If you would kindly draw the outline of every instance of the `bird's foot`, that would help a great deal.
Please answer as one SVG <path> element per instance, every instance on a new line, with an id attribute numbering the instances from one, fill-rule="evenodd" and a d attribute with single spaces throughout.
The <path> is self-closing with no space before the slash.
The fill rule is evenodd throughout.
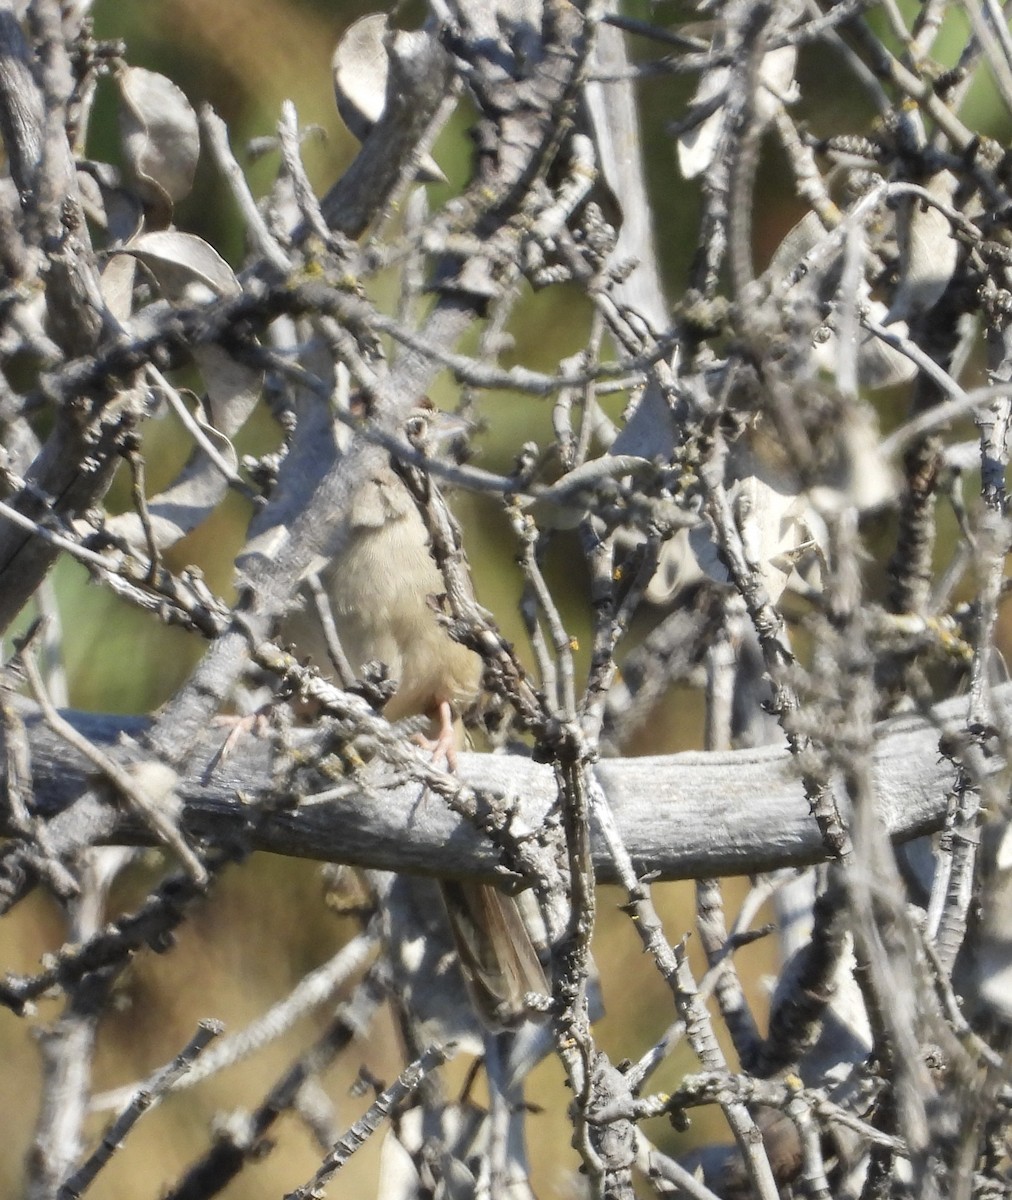
<path id="1" fill-rule="evenodd" d="M 429 738 L 418 734 L 415 739 L 421 748 L 429 752 L 435 765 L 444 760 L 448 770 L 455 774 L 457 767 L 457 757 L 456 734 L 452 709 L 448 701 L 440 701 L 437 710 L 439 732 L 435 738 Z"/>

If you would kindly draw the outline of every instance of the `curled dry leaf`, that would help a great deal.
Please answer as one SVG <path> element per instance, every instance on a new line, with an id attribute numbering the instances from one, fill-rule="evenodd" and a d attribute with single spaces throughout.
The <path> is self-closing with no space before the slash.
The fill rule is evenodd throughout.
<path id="1" fill-rule="evenodd" d="M 785 301 L 797 307 L 811 303 L 812 294 L 820 304 L 829 305 L 839 290 L 842 245 L 825 257 L 811 256 L 825 240 L 832 236 L 814 212 L 809 212 L 789 230 L 772 256 L 765 277 L 773 287 L 785 288 Z M 872 390 L 895 386 L 914 377 L 917 368 L 910 358 L 863 328 L 858 328 L 856 347 L 842 346 L 834 322 L 830 321 L 813 330 L 812 360 L 818 367 L 836 377 L 842 354 L 856 352 L 858 378 L 862 387 Z M 908 325 L 895 319 L 881 300 L 873 299 L 867 279 L 861 278 L 853 302 L 876 324 L 892 323 L 895 333 L 908 336 Z M 788 288 L 786 280 L 798 276 L 798 283 Z"/>
<path id="2" fill-rule="evenodd" d="M 804 594 L 822 587 L 820 566 L 828 543 L 826 517 L 850 508 L 864 513 L 886 504 L 895 496 L 896 480 L 881 450 L 874 410 L 860 401 L 851 401 L 834 416 L 832 437 L 825 440 L 822 449 L 827 452 L 818 486 L 806 489 L 779 442 L 775 429 L 761 419 L 748 426 L 728 451 L 724 484 L 735 514 L 747 559 L 758 570 L 771 603 L 778 604 L 786 590 Z M 657 570 L 645 594 L 652 603 L 669 604 L 685 589 L 706 577 L 720 583 L 728 582 L 729 574 L 706 522 L 679 531 L 663 546 Z"/>
<path id="3" fill-rule="evenodd" d="M 148 208 L 149 223 L 159 226 L 167 225 L 174 205 L 191 191 L 199 153 L 199 129 L 196 115 L 182 91 L 169 79 L 157 73 L 140 68 L 125 68 L 117 76 L 121 100 L 119 114 L 121 135 L 128 168 L 138 191 Z"/>
<path id="4" fill-rule="evenodd" d="M 134 191 L 124 186 L 119 171 L 107 163 L 89 160 L 78 164 L 77 176 L 88 218 L 105 232 L 105 245 L 109 248 L 123 244 L 141 231 L 144 221 L 144 211 L 141 201 Z"/>
<path id="5" fill-rule="evenodd" d="M 215 297 L 237 295 L 242 288 L 230 266 L 206 241 L 194 235 L 175 230 L 165 230 L 141 234 L 123 248 L 124 252 L 142 261 L 154 277 L 164 297 L 174 304 L 206 302 Z"/>
<path id="6" fill-rule="evenodd" d="M 383 115 L 386 106 L 389 75 L 389 61 L 385 40 L 389 31 L 387 14 L 373 13 L 360 18 L 348 28 L 335 49 L 332 60 L 335 95 L 338 111 L 347 128 L 361 143 Z M 420 160 L 417 178 L 423 182 L 445 181 L 445 175 L 430 156 L 426 155 Z M 415 40 L 428 38 L 424 32 L 397 31 L 393 35 L 403 47 Z"/>
<path id="7" fill-rule="evenodd" d="M 1012 1018 L 1012 946 L 1008 932 L 1012 924 L 1012 826 L 1000 813 L 994 813 L 986 823 L 982 843 L 982 874 L 981 909 L 975 947 L 975 967 L 979 989 L 984 1002 L 1007 1022 Z"/>
<path id="8" fill-rule="evenodd" d="M 705 74 L 692 101 L 693 108 L 704 114 L 715 103 L 715 108 L 679 137 L 677 141 L 677 154 L 680 171 L 685 179 L 692 179 L 706 172 L 716 157 L 725 130 L 726 110 L 722 97 L 731 82 L 732 74 L 729 68 L 715 68 Z M 797 59 L 797 47 L 787 46 L 769 52 L 764 56 L 759 74 L 759 92 L 756 98 L 756 120 L 765 125 L 776 112 L 779 105 L 793 102 L 799 93 L 794 78 Z"/>
<path id="9" fill-rule="evenodd" d="M 238 431 L 251 413 L 259 396 L 263 381 L 263 373 L 239 362 L 218 346 L 210 344 L 193 348 L 192 352 L 199 368 L 207 391 L 209 413 L 214 427 L 228 438 Z M 234 451 L 229 442 L 230 457 L 234 456 Z M 238 463 L 233 461 L 233 469 Z"/>
<path id="10" fill-rule="evenodd" d="M 217 297 L 227 297 L 240 294 L 241 286 L 230 266 L 207 242 L 197 236 L 175 230 L 167 230 L 142 234 L 124 248 L 125 252 L 143 262 L 154 277 L 165 299 L 174 305 L 205 303 Z M 263 374 L 239 362 L 216 345 L 194 346 L 191 351 L 201 371 L 207 391 L 211 418 L 216 429 L 230 437 L 245 422 L 259 395 Z"/>
<path id="11" fill-rule="evenodd" d="M 336 103 L 340 115 L 348 129 L 359 141 L 363 142 L 384 111 L 388 73 L 387 53 L 383 41 L 388 28 L 386 13 L 373 13 L 362 17 L 349 26 L 334 51 L 332 65 Z"/>
<path id="12" fill-rule="evenodd" d="M 913 379 L 917 372 L 917 366 L 907 355 L 863 328 L 858 328 L 856 349 L 859 382 L 867 390 L 877 390 L 898 385 Z M 813 361 L 828 373 L 835 375 L 844 349 L 835 330 L 827 326 L 822 337 L 812 348 Z M 866 286 L 862 285 L 863 306 L 868 319 L 877 324 L 890 325 L 892 332 L 901 337 L 909 337 L 909 327 L 905 321 L 890 321 L 888 312 L 883 302 L 868 298 Z"/>
<path id="13" fill-rule="evenodd" d="M 903 319 L 908 321 L 932 309 L 946 289 L 955 271 L 959 257 L 959 244 L 954 237 L 949 218 L 935 205 L 916 197 L 908 196 L 901 201 L 897 219 L 897 235 L 900 252 L 899 280 L 885 324 Z M 951 171 L 940 171 L 925 184 L 925 190 L 943 205 L 952 205 L 958 181 Z"/>
<path id="14" fill-rule="evenodd" d="M 733 507 L 749 563 L 758 570 L 771 603 L 777 604 L 788 587 L 805 592 L 812 582 L 805 568 L 816 562 L 825 536 L 824 523 L 809 501 L 795 473 L 782 456 L 766 454 L 769 440 L 746 433 L 728 454 L 726 488 Z M 663 547 L 657 571 L 646 592 L 652 603 L 669 604 L 686 588 L 707 577 L 719 583 L 727 583 L 730 577 L 707 523 L 702 523 L 690 529 L 680 530 Z"/>
<path id="15" fill-rule="evenodd" d="M 107 278 L 120 315 L 125 319 L 124 304 L 129 308 L 130 268 L 140 261 L 152 276 L 164 299 L 174 305 L 196 305 L 239 294 L 241 285 L 226 261 L 202 238 L 175 230 L 142 233 L 110 259 L 103 274 L 103 289 Z M 262 373 L 238 361 L 215 344 L 192 346 L 190 351 L 202 377 L 207 396 L 207 421 L 200 409 L 191 417 L 204 439 L 211 443 L 231 473 L 235 473 L 239 461 L 229 438 L 241 428 L 257 403 L 262 385 Z M 149 531 L 159 549 L 164 550 L 198 526 L 214 510 L 228 484 L 220 468 L 198 444 L 178 477 L 166 490 L 148 501 Z M 128 512 L 110 519 L 108 529 L 142 550 L 146 544 L 146 533 L 136 513 Z"/>
<path id="16" fill-rule="evenodd" d="M 114 254 L 108 258 L 102 270 L 100 281 L 103 298 L 111 314 L 122 323 L 128 321 L 132 313 L 133 291 L 137 265 L 135 258 L 125 254 Z"/>

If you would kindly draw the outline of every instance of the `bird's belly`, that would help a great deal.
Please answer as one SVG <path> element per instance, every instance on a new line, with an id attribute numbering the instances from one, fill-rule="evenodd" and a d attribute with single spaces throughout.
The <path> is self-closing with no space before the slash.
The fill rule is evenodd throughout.
<path id="1" fill-rule="evenodd" d="M 406 553 L 404 545 L 385 545 L 385 536 L 361 538 L 347 549 L 336 569 L 342 573 L 338 586 L 332 590 L 337 598 L 333 613 L 338 636 L 353 668 L 358 671 L 370 660 L 385 662 L 399 687 L 385 710 L 391 719 L 428 710 L 445 699 L 459 709 L 474 700 L 480 681 L 480 661 L 477 655 L 454 641 L 439 623 L 432 599 L 444 591 L 442 578 L 426 549 Z"/>

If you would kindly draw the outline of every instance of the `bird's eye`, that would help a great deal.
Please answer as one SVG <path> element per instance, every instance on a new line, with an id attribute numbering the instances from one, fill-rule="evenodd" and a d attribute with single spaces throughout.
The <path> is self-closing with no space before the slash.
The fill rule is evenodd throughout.
<path id="1" fill-rule="evenodd" d="M 421 414 L 416 414 L 408 419 L 405 423 L 405 434 L 409 441 L 415 442 L 424 437 L 428 429 L 429 423 L 428 418 Z"/>

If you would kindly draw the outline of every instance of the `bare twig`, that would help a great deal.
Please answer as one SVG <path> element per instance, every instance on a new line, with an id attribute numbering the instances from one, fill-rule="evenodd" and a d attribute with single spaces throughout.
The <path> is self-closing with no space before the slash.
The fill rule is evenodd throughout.
<path id="1" fill-rule="evenodd" d="M 139 1119 L 156 1106 L 178 1080 L 184 1077 L 207 1045 L 222 1032 L 223 1026 L 217 1020 L 203 1020 L 190 1041 L 173 1061 L 153 1074 L 148 1081 L 138 1087 L 129 1103 L 120 1113 L 103 1137 L 98 1147 L 58 1191 L 56 1200 L 77 1200 L 91 1185 L 100 1172 L 119 1149 Z"/>
<path id="2" fill-rule="evenodd" d="M 332 1177 L 378 1128 L 381 1123 L 421 1085 L 428 1074 L 446 1062 L 455 1052 L 454 1043 L 443 1045 L 431 1045 L 398 1076 L 397 1080 L 382 1092 L 365 1113 L 334 1146 L 310 1181 L 294 1191 L 287 1194 L 285 1200 L 311 1200 L 323 1194 L 323 1190 Z"/>

